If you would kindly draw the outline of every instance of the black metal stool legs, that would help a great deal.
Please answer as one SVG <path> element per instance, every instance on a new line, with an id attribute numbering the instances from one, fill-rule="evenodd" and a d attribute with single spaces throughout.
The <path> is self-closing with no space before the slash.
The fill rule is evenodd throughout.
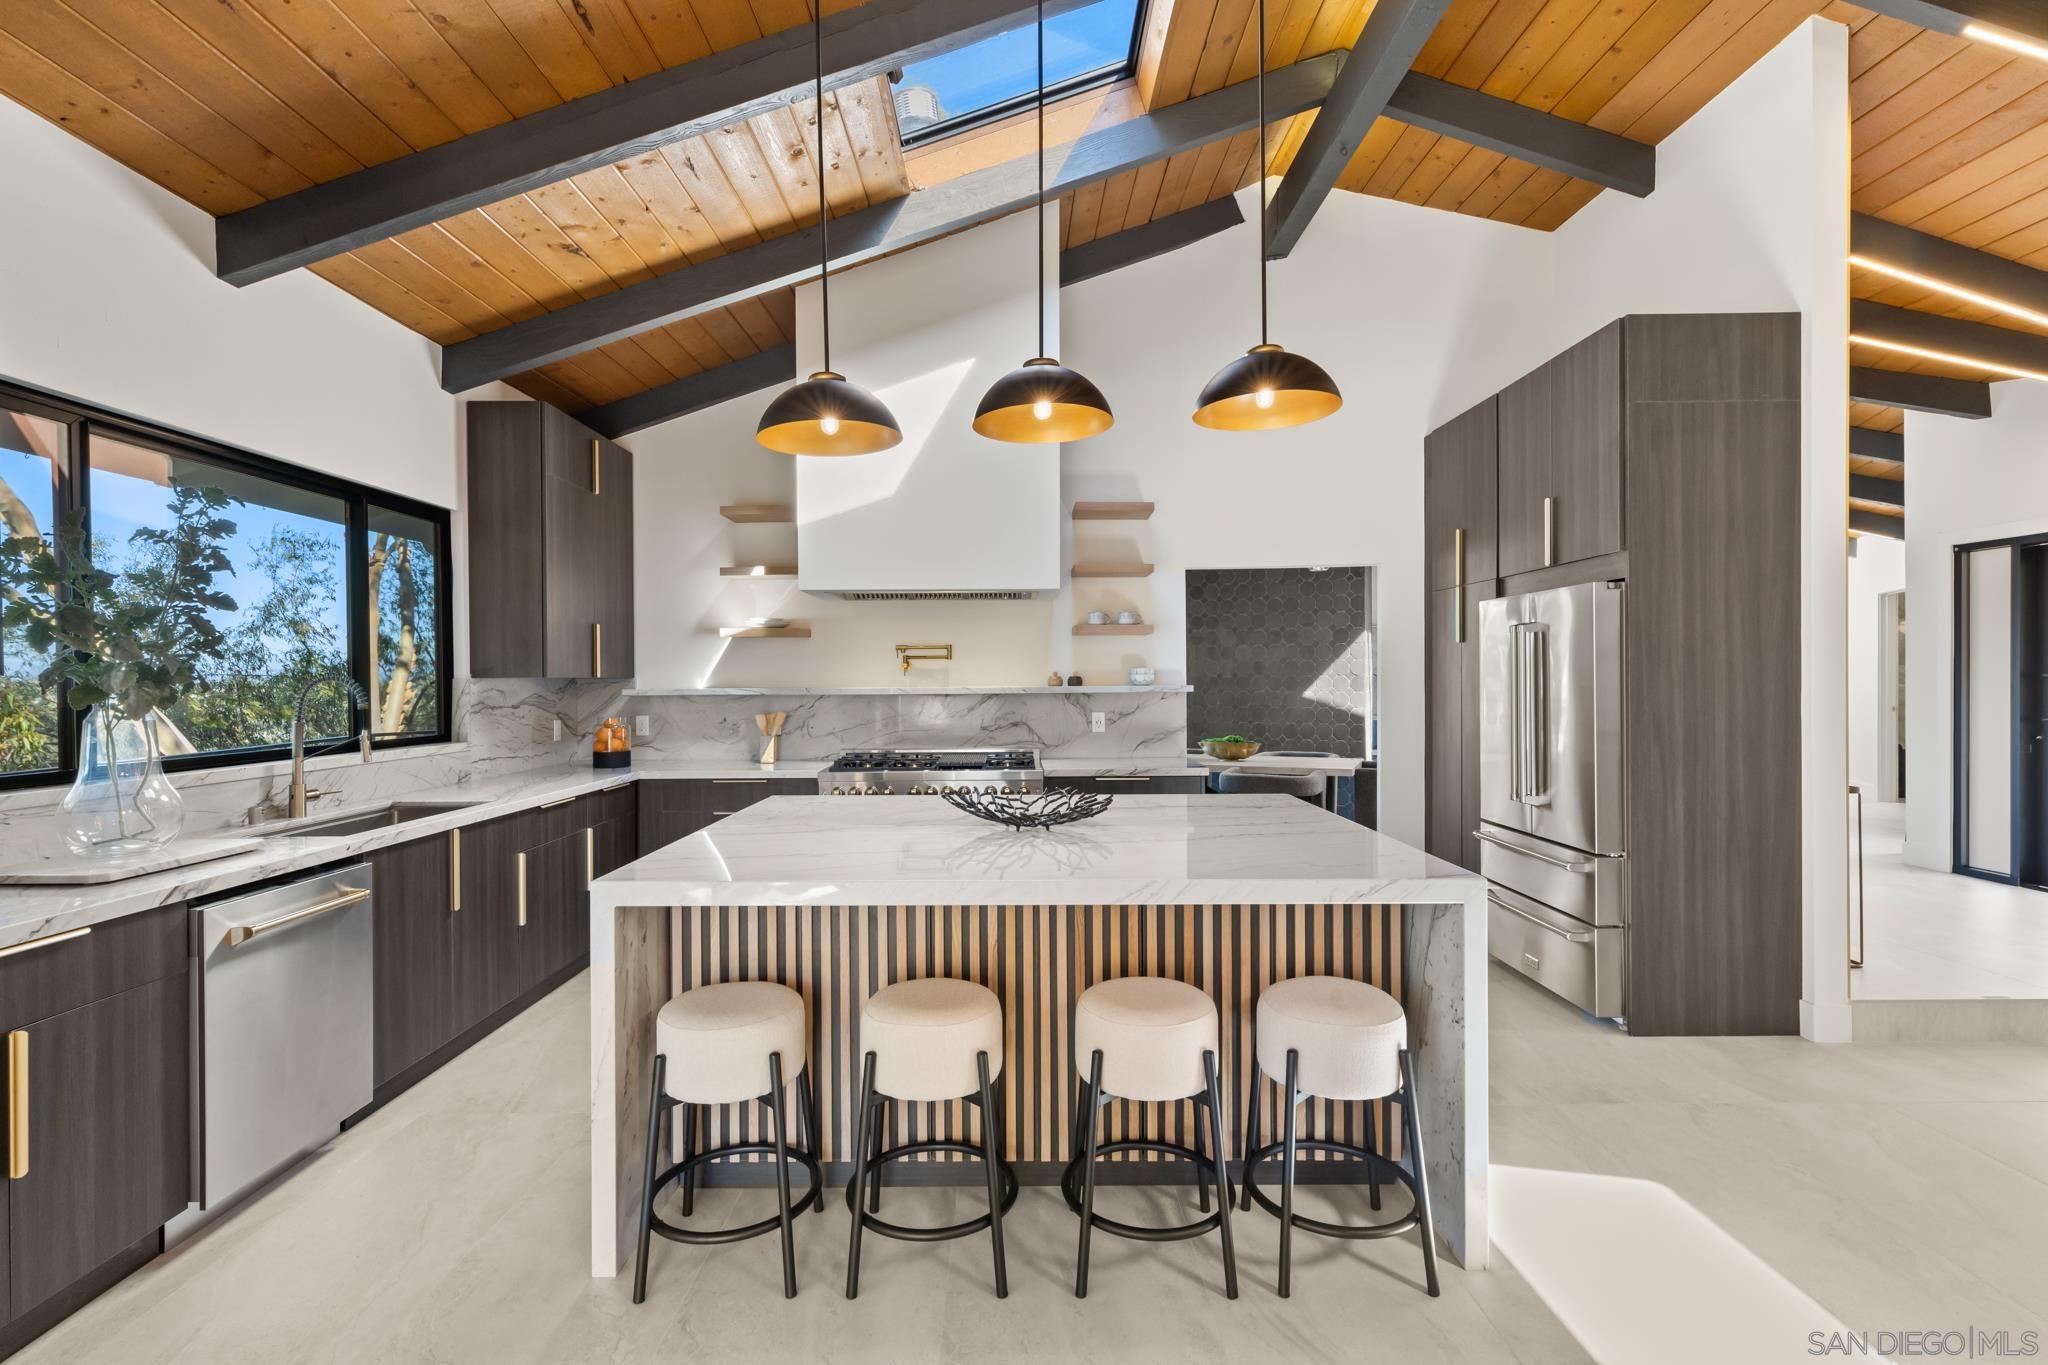
<path id="1" fill-rule="evenodd" d="M 847 1298 L 858 1296 L 862 1234 L 865 1230 L 908 1241 L 943 1241 L 990 1229 L 998 1297 L 1007 1297 L 1007 1266 L 1002 1231 L 1002 1215 L 1014 1204 L 1020 1187 L 1017 1177 L 1002 1153 L 1001 1120 L 989 1074 L 988 1052 L 977 1052 L 978 1090 L 965 1099 L 981 1109 L 983 1130 L 980 1146 L 961 1141 L 923 1140 L 884 1150 L 880 1143 L 879 1112 L 885 1100 L 875 1090 L 876 1054 L 867 1053 L 863 1064 L 860 1109 L 855 1131 L 864 1135 L 873 1131 L 875 1142 L 858 1141 L 853 1176 L 846 1189 L 846 1201 L 853 1218 L 849 1241 Z M 988 1168 L 989 1211 L 986 1215 L 939 1227 L 911 1227 L 884 1221 L 873 1210 L 871 1200 L 883 1163 L 934 1151 L 957 1153 L 982 1159 Z"/>
<path id="2" fill-rule="evenodd" d="M 1403 1089 L 1402 1111 L 1415 1177 L 1414 1193 L 1424 1253 L 1427 1292 L 1432 1298 L 1440 1295 L 1433 1218 L 1428 1185 L 1425 1155 L 1418 1114 L 1419 1100 L 1413 1073 L 1412 1055 L 1405 1047 L 1400 1053 L 1400 1066 Z"/>
<path id="3" fill-rule="evenodd" d="M 697 1145 L 698 1106 L 684 1102 L 680 1105 L 683 1136 L 681 1158 L 686 1163 L 695 1154 Z M 686 1166 L 682 1180 L 681 1214 L 685 1217 L 693 1216 L 696 1179 L 695 1170 Z M 812 1150 L 818 1150 L 814 1137 L 811 1143 Z"/>
<path id="4" fill-rule="evenodd" d="M 1280 1298 L 1289 1297 L 1291 1292 L 1291 1235 L 1295 1224 L 1292 1207 L 1296 1170 L 1296 1140 L 1298 1053 L 1291 1048 L 1287 1053 L 1285 1077 L 1282 1098 L 1283 1112 L 1283 1173 L 1278 1291 Z"/>
<path id="5" fill-rule="evenodd" d="M 779 1053 L 770 1053 L 770 1071 L 774 1148 L 785 1297 L 793 1299 L 797 1295 L 788 1158 L 786 1103 Z"/>
<path id="6" fill-rule="evenodd" d="M 1003 1201 L 1000 1189 L 1000 1149 L 1003 1141 L 1000 1130 L 1000 1118 L 991 1088 L 987 1052 L 979 1052 L 977 1056 L 980 1089 L 984 1162 L 990 1209 L 990 1221 L 997 1298 L 1007 1298 L 1007 1273 L 1002 1224 Z"/>
<path id="7" fill-rule="evenodd" d="M 1298 1056 L 1290 1049 L 1282 1099 L 1286 1107 L 1280 1142 L 1256 1146 L 1256 1098 L 1262 1076 L 1255 1064 L 1253 1124 L 1248 1125 L 1242 1178 L 1244 1207 L 1255 1202 L 1281 1221 L 1279 1294 L 1287 1298 L 1291 1289 L 1291 1238 L 1296 1227 L 1323 1236 L 1351 1239 L 1375 1239 L 1420 1230 L 1427 1292 L 1434 1297 L 1440 1294 L 1433 1219 L 1411 1054 L 1404 1048 L 1399 1055 L 1400 1090 L 1387 1098 L 1401 1106 L 1407 1156 L 1405 1164 L 1389 1160 L 1377 1151 L 1376 1132 L 1369 1119 L 1367 1147 L 1298 1136 Z M 1391 1180 L 1409 1186 L 1415 1204 L 1411 1212 L 1385 1222 L 1361 1225 L 1334 1224 L 1293 1212 L 1293 1200 L 1298 1154 L 1304 1148 L 1365 1161 L 1372 1185 Z M 1282 1160 L 1282 1181 L 1279 1201 L 1256 1186 L 1256 1167 L 1276 1157 Z"/>
<path id="8" fill-rule="evenodd" d="M 1254 1057 L 1244 1140 L 1240 1150 L 1243 1166 L 1241 1177 L 1244 1181 L 1240 1207 L 1247 1212 L 1252 1206 L 1250 1171 L 1251 1154 L 1258 1150 L 1257 1140 L 1261 1102 L 1264 1088 L 1264 1079 L 1262 1071 Z"/>
<path id="9" fill-rule="evenodd" d="M 1085 1163 L 1083 1173 L 1079 1242 L 1077 1254 L 1076 1298 L 1087 1297 L 1091 1234 L 1095 1221 L 1093 1202 L 1097 1148 L 1097 1114 L 1103 1054 L 1098 1048 L 1092 1055 L 1089 1080 L 1084 1093 L 1085 1105 Z"/>
<path id="10" fill-rule="evenodd" d="M 851 1222 L 845 1295 L 849 1299 L 857 1298 L 862 1234 L 866 1221 L 860 1214 L 870 1168 L 870 1136 L 873 1116 L 875 1055 L 871 1052 L 866 1055 L 863 1066 L 859 1108 L 856 1125 L 855 1162 L 850 1191 L 855 1214 Z"/>
<path id="11" fill-rule="evenodd" d="M 1109 1101 L 1101 1089 L 1102 1052 L 1098 1048 L 1091 1055 L 1089 1075 L 1081 1090 L 1081 1121 L 1074 1134 L 1076 1149 L 1063 1174 L 1061 1184 L 1068 1206 L 1080 1217 L 1075 1286 L 1076 1298 L 1087 1297 L 1092 1232 L 1098 1228 L 1117 1236 L 1146 1241 L 1182 1240 L 1215 1231 L 1221 1233 L 1227 1297 L 1237 1298 L 1238 1288 L 1230 1216 L 1233 1194 L 1225 1164 L 1217 1059 L 1214 1050 L 1204 1049 L 1205 1088 L 1194 1099 L 1207 1107 L 1208 1155 L 1192 1147 L 1145 1138 L 1101 1142 L 1098 1135 L 1100 1111 Z M 1097 1162 L 1102 1155 L 1128 1151 L 1147 1151 L 1194 1162 L 1204 1193 L 1213 1192 L 1218 1207 L 1201 1219 L 1170 1227 L 1138 1226 L 1096 1214 L 1093 1206 Z M 1197 1141 L 1203 1124 L 1198 1114 Z"/>
<path id="12" fill-rule="evenodd" d="M 652 1085 L 643 1169 L 640 1224 L 637 1242 L 633 1297 L 635 1305 L 644 1302 L 655 1196 L 663 1096 L 665 1084 L 665 1057 L 657 1052 L 652 1069 Z"/>

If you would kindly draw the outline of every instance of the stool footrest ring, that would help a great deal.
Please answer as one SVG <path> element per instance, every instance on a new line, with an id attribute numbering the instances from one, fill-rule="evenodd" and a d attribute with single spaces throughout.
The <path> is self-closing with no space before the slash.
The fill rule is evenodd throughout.
<path id="1" fill-rule="evenodd" d="M 1416 1207 L 1403 1216 L 1382 1223 L 1359 1225 L 1334 1224 L 1296 1213 L 1292 1216 L 1293 1227 L 1327 1237 L 1358 1240 L 1397 1236 L 1420 1226 L 1420 1200 L 1413 1175 L 1405 1167 L 1365 1148 L 1329 1140 L 1296 1138 L 1296 1152 L 1306 1150 L 1321 1151 L 1358 1159 L 1371 1165 L 1385 1178 L 1396 1180 L 1417 1195 Z M 1245 1195 L 1277 1219 L 1282 1217 L 1281 1206 L 1256 1183 L 1256 1169 L 1261 1163 L 1282 1157 L 1285 1143 L 1272 1143 L 1256 1149 L 1245 1157 L 1242 1178 Z"/>
<path id="2" fill-rule="evenodd" d="M 767 1218 L 741 1227 L 714 1231 L 695 1231 L 674 1225 L 656 1216 L 651 1219 L 651 1230 L 669 1241 L 692 1245 L 714 1245 L 738 1242 L 781 1230 L 780 1216 Z M 690 1170 L 721 1158 L 744 1155 L 774 1156 L 776 1148 L 770 1143 L 745 1143 L 700 1152 L 666 1169 L 654 1181 L 655 1196 Z M 811 1152 L 787 1148 L 788 1159 L 801 1165 L 808 1174 L 810 1187 L 791 1206 L 792 1218 L 814 1208 L 823 1209 L 823 1171 L 817 1156 Z"/>
<path id="3" fill-rule="evenodd" d="M 1092 1227 L 1132 1240 L 1160 1242 L 1190 1239 L 1219 1229 L 1223 1215 L 1220 1209 L 1190 1223 L 1161 1227 L 1150 1227 L 1126 1223 L 1097 1213 L 1091 1216 Z M 1212 1169 L 1210 1159 L 1187 1146 L 1151 1140 L 1119 1140 L 1096 1144 L 1097 1158 L 1122 1151 L 1147 1151 L 1191 1161 L 1204 1175 Z M 1077 1217 L 1081 1215 L 1083 1202 L 1080 1186 L 1085 1155 L 1077 1155 L 1066 1167 L 1061 1178 L 1061 1189 L 1068 1207 Z"/>
<path id="4" fill-rule="evenodd" d="M 853 1184 L 850 1180 L 844 1190 L 849 1212 L 857 1216 L 866 1230 L 904 1241 L 933 1242 L 956 1239 L 989 1229 L 992 1217 L 987 1213 L 958 1223 L 928 1228 L 907 1226 L 884 1220 L 879 1215 L 856 1209 Z M 989 1155 L 979 1146 L 965 1141 L 925 1140 L 905 1144 L 870 1158 L 867 1167 L 867 1180 L 877 1181 L 880 1165 L 924 1153 L 958 1153 L 985 1160 Z M 1007 1214 L 1019 1196 L 1019 1181 L 1010 1163 L 997 1157 L 997 1168 L 1002 1190 L 1001 1210 Z"/>

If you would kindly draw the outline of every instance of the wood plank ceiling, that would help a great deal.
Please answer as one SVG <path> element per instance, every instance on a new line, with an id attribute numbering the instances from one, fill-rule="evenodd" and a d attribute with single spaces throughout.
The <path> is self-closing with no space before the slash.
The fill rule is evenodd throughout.
<path id="1" fill-rule="evenodd" d="M 172 0 L 39 0 L 0 6 L 0 90 L 201 208 L 224 214 L 809 21 L 809 0 Z M 1871 14 L 1841 0 L 1455 0 L 1415 65 L 1423 73 L 1643 142 L 1658 142 L 1815 12 L 1850 25 L 1855 208 L 2033 265 L 2048 267 L 2048 64 Z M 455 342 L 793 231 L 815 218 L 814 109 L 807 101 L 377 243 L 313 267 L 323 277 L 436 342 Z M 1382 117 L 1339 179 L 1343 188 L 1540 229 L 1555 229 L 1600 191 L 1594 184 Z M 626 397 L 790 341 L 794 304 L 786 289 L 629 338 L 516 377 L 518 388 L 574 411 Z M 879 78 L 827 95 L 825 179 L 835 216 L 1029 152 L 1036 137 L 1028 113 L 903 152 L 887 81 Z M 1256 70 L 1255 0 L 1150 0 L 1135 78 L 1075 98 L 1055 111 L 1053 140 L 1248 80 Z M 1095 183 L 1062 200 L 1065 244 L 1078 246 L 1235 192 L 1256 176 L 1257 134 L 1246 133 Z M 1275 67 L 1353 45 L 1374 0 L 1269 0 L 1267 55 Z M 1988 312 L 1858 269 L 1856 296 L 1988 322 Z M 1857 346 L 1854 364 L 1983 379 L 1981 370 Z M 1314 116 L 1277 121 L 1268 132 L 1275 174 L 1284 172 Z M 1900 428 L 1899 411 L 1856 404 L 1851 422 L 1883 431 Z M 1896 477 L 1901 466 L 1861 459 L 1858 470 Z M 825 0 L 832 13 L 861 0 Z"/>

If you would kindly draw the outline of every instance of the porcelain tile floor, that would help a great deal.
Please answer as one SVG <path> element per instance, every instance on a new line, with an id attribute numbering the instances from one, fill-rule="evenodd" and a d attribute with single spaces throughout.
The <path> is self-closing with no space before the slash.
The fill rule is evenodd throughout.
<path id="1" fill-rule="evenodd" d="M 1903 860 L 1904 805 L 1870 802 L 1865 813 L 1867 886 L 1864 967 L 1851 971 L 1851 998 L 1862 1000 L 1919 999 L 2048 998 L 2048 893 L 1911 866 Z"/>
<path id="2" fill-rule="evenodd" d="M 1074 1223 L 1052 1190 L 1026 1189 L 1010 1221 L 1012 1297 L 992 1298 L 985 1237 L 927 1246 L 869 1238 L 860 1300 L 841 1297 L 846 1219 L 841 1203 L 799 1222 L 801 1298 L 785 1303 L 772 1238 L 721 1250 L 658 1245 L 647 1304 L 630 1304 L 630 1281 L 587 1278 L 587 982 L 580 977 L 328 1148 L 247 1208 L 132 1277 L 16 1357 L 24 1365 L 64 1362 L 533 1362 L 1139 1360 L 1788 1362 L 1808 1359 L 1806 1333 L 1836 1325 L 2048 1330 L 2048 1050 L 1992 1046 L 1821 1048 L 1795 1040 L 1628 1040 L 1504 972 L 1493 981 L 1496 1270 L 1476 1275 L 1446 1266 L 1442 1299 L 1422 1295 L 1414 1242 L 1342 1243 L 1300 1237 L 1294 1298 L 1274 1294 L 1276 1225 L 1256 1212 L 1238 1219 L 1243 1297 L 1225 1301 L 1215 1239 L 1156 1246 L 1098 1237 L 1090 1299 L 1070 1297 Z M 891 1210 L 949 1220 L 975 1205 L 969 1192 L 890 1190 Z M 1180 1194 L 1110 1190 L 1105 1212 L 1177 1216 Z M 706 1196 L 714 1217 L 751 1219 L 773 1203 L 766 1191 Z"/>

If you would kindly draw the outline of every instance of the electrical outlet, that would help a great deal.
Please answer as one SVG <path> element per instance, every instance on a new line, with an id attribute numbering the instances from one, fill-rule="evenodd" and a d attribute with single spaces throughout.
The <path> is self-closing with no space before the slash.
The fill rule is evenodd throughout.
<path id="1" fill-rule="evenodd" d="M 558 743 L 563 737 L 561 719 L 557 717 L 552 720 L 552 739 Z"/>
<path id="2" fill-rule="evenodd" d="M 1093 733 L 1104 733 L 1106 729 L 1106 713 L 1099 711 L 1090 712 L 1090 728 Z"/>
<path id="3" fill-rule="evenodd" d="M 649 733 L 648 717 L 645 713 L 634 716 L 634 732 L 636 737 L 646 738 Z"/>

